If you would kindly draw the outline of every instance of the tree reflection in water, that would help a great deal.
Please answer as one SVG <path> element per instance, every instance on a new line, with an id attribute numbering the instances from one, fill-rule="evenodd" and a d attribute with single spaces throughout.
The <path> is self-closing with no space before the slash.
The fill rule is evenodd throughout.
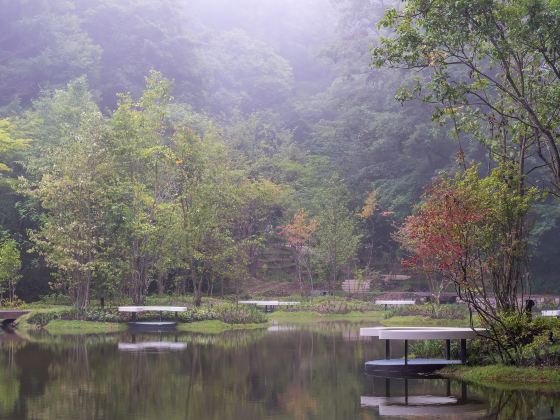
<path id="1" fill-rule="evenodd" d="M 258 419 L 262 418 L 295 419 L 326 419 L 377 418 L 378 410 L 360 406 L 360 396 L 384 396 L 385 382 L 367 377 L 363 371 L 363 360 L 382 354 L 383 348 L 374 348 L 371 342 L 354 340 L 357 325 L 334 323 L 310 327 L 230 332 L 214 335 L 180 333 L 174 334 L 120 334 L 71 337 L 51 337 L 40 335 L 27 340 L 0 337 L 0 419 L 186 419 Z M 468 385 L 468 401 L 482 402 L 486 415 L 496 418 L 550 418 L 551 410 L 560 411 L 559 394 L 544 394 L 532 391 L 496 390 Z M 389 389 L 391 397 L 409 397 L 430 395 L 451 396 L 463 403 L 461 383 L 438 380 L 409 380 L 406 394 L 403 380 L 392 380 Z M 140 344 L 137 350 L 119 350 L 119 344 Z M 166 343 L 181 343 L 186 345 L 166 348 Z"/>

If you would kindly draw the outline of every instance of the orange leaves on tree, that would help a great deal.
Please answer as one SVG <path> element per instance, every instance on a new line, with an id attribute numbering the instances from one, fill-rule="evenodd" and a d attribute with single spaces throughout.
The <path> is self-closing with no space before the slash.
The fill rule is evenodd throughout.
<path id="1" fill-rule="evenodd" d="M 367 219 L 374 215 L 377 205 L 377 190 L 372 190 L 368 195 L 364 203 L 364 205 L 359 215 L 362 219 Z"/>
<path id="2" fill-rule="evenodd" d="M 300 209 L 294 216 L 291 223 L 283 226 L 279 226 L 279 234 L 285 238 L 289 246 L 296 248 L 302 247 L 308 245 L 309 241 L 316 230 L 318 225 L 317 221 L 313 219 L 308 220 L 304 209 Z"/>

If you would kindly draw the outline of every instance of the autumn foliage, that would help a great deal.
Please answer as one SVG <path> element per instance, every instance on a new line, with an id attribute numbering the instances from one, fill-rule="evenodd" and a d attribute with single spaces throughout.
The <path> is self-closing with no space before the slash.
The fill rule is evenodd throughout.
<path id="1" fill-rule="evenodd" d="M 439 272 L 454 276 L 458 276 L 478 245 L 480 229 L 484 224 L 489 213 L 489 209 L 470 188 L 462 188 L 444 179 L 439 179 L 428 189 L 424 197 L 424 201 L 418 208 L 415 214 L 407 217 L 404 224 L 398 232 L 397 239 L 411 255 L 403 262 L 406 267 L 417 269 L 426 272 Z"/>
<path id="2" fill-rule="evenodd" d="M 279 234 L 284 237 L 290 247 L 296 248 L 300 248 L 308 245 L 311 237 L 317 228 L 317 224 L 316 220 L 312 219 L 308 221 L 305 210 L 301 209 L 294 215 L 291 223 L 279 227 Z"/>
<path id="3" fill-rule="evenodd" d="M 539 197 L 535 189 L 524 186 L 523 178 L 517 175 L 511 166 L 503 165 L 484 178 L 480 177 L 476 166 L 452 176 L 441 177 L 427 190 L 413 215 L 409 216 L 396 234 L 396 238 L 409 254 L 403 265 L 425 274 L 429 281 L 432 291 L 441 291 L 448 284 L 453 284 L 458 295 L 481 320 L 483 325 L 488 327 L 489 334 L 499 348 L 504 360 L 514 360 L 503 344 L 515 341 L 503 337 L 510 333 L 503 320 L 512 315 L 522 317 L 524 294 L 527 290 L 528 268 L 528 214 L 532 204 Z"/>
<path id="4" fill-rule="evenodd" d="M 304 268 L 310 281 L 311 289 L 313 288 L 313 274 L 311 269 L 310 254 L 310 245 L 313 235 L 317 229 L 318 225 L 317 221 L 313 219 L 308 220 L 305 210 L 301 209 L 294 215 L 291 223 L 283 226 L 279 226 L 279 234 L 284 237 L 288 246 L 294 249 L 297 273 L 298 280 L 302 294 L 304 293 L 304 285 L 302 272 Z"/>

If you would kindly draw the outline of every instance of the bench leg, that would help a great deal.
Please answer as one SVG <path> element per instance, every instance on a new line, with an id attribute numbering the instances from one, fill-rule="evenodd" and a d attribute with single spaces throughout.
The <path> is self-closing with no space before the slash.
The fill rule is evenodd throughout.
<path id="1" fill-rule="evenodd" d="M 385 357 L 386 359 L 390 359 L 390 340 L 385 340 Z"/>
<path id="2" fill-rule="evenodd" d="M 405 366 L 408 365 L 408 340 L 405 340 L 404 343 L 404 362 Z"/>
<path id="3" fill-rule="evenodd" d="M 408 405 L 408 380 L 409 379 L 405 378 L 405 405 Z"/>
<path id="4" fill-rule="evenodd" d="M 386 397 L 390 397 L 390 378 L 385 378 L 385 395 Z"/>

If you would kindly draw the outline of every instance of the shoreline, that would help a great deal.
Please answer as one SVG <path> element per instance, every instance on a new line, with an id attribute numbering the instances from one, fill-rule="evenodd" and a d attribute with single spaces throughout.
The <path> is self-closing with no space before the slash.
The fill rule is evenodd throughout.
<path id="1" fill-rule="evenodd" d="M 545 392 L 560 394 L 560 367 L 523 367 L 494 364 L 495 365 L 477 366 L 467 366 L 447 367 L 437 372 L 445 378 L 461 380 L 477 385 L 507 390 L 523 390 Z"/>
<path id="2" fill-rule="evenodd" d="M 391 326 L 433 325 L 448 326 L 468 326 L 468 321 L 464 319 L 434 319 L 420 315 L 390 316 L 390 312 L 383 310 L 352 311 L 345 313 L 326 313 L 315 311 L 284 311 L 281 310 L 266 314 L 267 322 L 240 324 L 234 323 L 230 324 L 217 320 L 205 320 L 190 322 L 178 322 L 176 331 L 214 334 L 232 330 L 249 330 L 268 327 L 277 324 L 312 324 L 326 322 L 372 323 L 376 325 Z M 124 322 L 114 322 L 52 319 L 43 326 L 27 322 L 29 318 L 37 314 L 46 314 L 70 309 L 64 305 L 59 307 L 52 307 L 30 308 L 32 313 L 22 316 L 17 323 L 17 329 L 22 330 L 44 330 L 53 335 L 70 335 L 111 333 L 125 331 L 128 325 Z"/>

